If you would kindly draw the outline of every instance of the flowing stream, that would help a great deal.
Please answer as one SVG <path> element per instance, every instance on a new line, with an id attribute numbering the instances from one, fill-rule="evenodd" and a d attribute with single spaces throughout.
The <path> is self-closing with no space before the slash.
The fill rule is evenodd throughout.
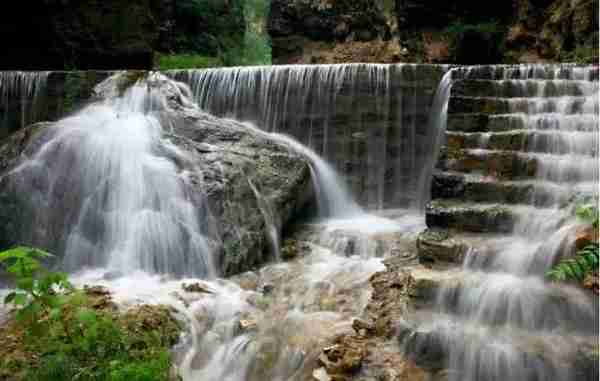
<path id="1" fill-rule="evenodd" d="M 54 231 L 63 238 L 63 266 L 72 272 L 76 284 L 97 284 L 107 286 L 121 305 L 140 303 L 163 303 L 173 306 L 187 323 L 189 329 L 176 353 L 179 372 L 185 380 L 286 380 L 305 377 L 323 344 L 336 334 L 350 330 L 352 317 L 360 315 L 370 296 L 369 276 L 383 269 L 381 254 L 368 245 L 373 235 L 400 232 L 412 236 L 423 227 L 421 221 L 407 215 L 405 223 L 367 214 L 356 204 L 335 172 L 319 155 L 288 136 L 265 132 L 247 123 L 247 128 L 288 146 L 310 161 L 319 215 L 313 235 L 297 258 L 287 262 L 276 262 L 259 270 L 229 279 L 218 279 L 208 234 L 207 219 L 198 210 L 198 200 L 191 201 L 185 187 L 189 174 L 174 163 L 187 161 L 186 154 L 164 137 L 170 122 L 161 113 L 168 107 L 167 94 L 155 90 L 154 82 L 166 82 L 169 92 L 187 100 L 186 106 L 194 107 L 187 97 L 190 92 L 183 84 L 168 79 L 157 73 L 151 73 L 120 94 L 117 76 L 108 79 L 96 88 L 105 98 L 56 123 L 41 146 L 10 174 L 21 179 L 18 186 L 29 192 L 35 211 L 32 223 L 40 231 Z M 274 258 L 280 259 L 281 229 L 276 213 L 254 184 L 250 183 L 266 223 Z M 347 234 L 351 234 L 356 245 L 344 256 L 334 252 L 341 240 L 347 245 Z M 201 294 L 185 291 L 181 284 L 198 284 L 207 291 Z"/>
<path id="2" fill-rule="evenodd" d="M 563 365 L 598 333 L 597 304 L 576 287 L 548 285 L 543 278 L 574 229 L 579 228 L 563 195 L 581 190 L 598 193 L 598 84 L 587 81 L 588 73 L 572 67 L 541 75 L 535 67 L 504 68 L 500 73 L 481 68 L 447 70 L 440 83 L 427 121 L 419 119 L 415 84 L 394 100 L 391 76 L 412 68 L 408 65 L 329 65 L 310 67 L 232 69 L 149 74 L 122 92 L 112 76 L 96 88 L 105 98 L 57 122 L 41 145 L 13 170 L 34 206 L 31 224 L 48 239 L 58 239 L 64 267 L 72 272 L 76 284 L 95 284 L 107 286 L 118 304 L 161 303 L 173 306 L 188 328 L 174 352 L 178 371 L 185 381 L 224 381 L 303 380 L 311 376 L 322 347 L 338 334 L 352 332 L 352 318 L 362 315 L 371 295 L 370 276 L 384 269 L 382 247 L 394 240 L 396 252 L 410 251 L 425 225 L 421 212 L 429 198 L 433 168 L 445 136 L 454 79 L 492 77 L 499 92 L 510 91 L 506 112 L 489 117 L 531 135 L 519 150 L 519 157 L 535 157 L 538 163 L 534 177 L 526 180 L 542 190 L 510 209 L 518 218 L 510 235 L 490 237 L 485 246 L 468 252 L 459 268 L 439 273 L 440 282 L 433 304 L 404 318 L 413 331 L 399 341 L 407 356 L 437 343 L 446 353 L 447 378 L 452 381 L 554 380 L 567 381 L 579 379 L 574 367 Z M 261 268 L 225 279 L 218 277 L 210 213 L 204 199 L 193 198 L 185 189 L 192 180 L 190 159 L 167 137 L 172 121 L 163 118 L 170 103 L 166 93 L 155 91 L 154 82 L 160 82 L 187 106 L 246 121 L 245 128 L 264 135 L 302 155 L 310 164 L 319 217 L 302 225 L 302 234 L 294 235 L 298 252 L 284 260 L 281 222 L 274 207 L 252 180 L 248 182 L 265 223 L 273 260 Z M 387 213 L 390 218 L 363 210 L 338 174 L 341 161 L 332 146 L 343 122 L 335 121 L 336 106 L 362 92 L 383 100 L 367 106 L 383 120 L 360 116 L 374 128 L 351 132 L 340 141 L 365 141 L 368 196 L 361 204 L 380 211 L 390 205 L 407 207 Z M 503 131 L 490 130 L 473 135 L 469 150 L 484 156 L 495 150 L 493 143 Z M 404 140 L 388 127 L 392 113 L 398 111 Z M 346 87 L 349 79 L 366 73 L 368 87 Z M 299 114 L 313 114 L 320 117 L 307 122 L 294 117 L 293 102 L 298 100 Z M 388 147 L 395 138 L 402 141 L 400 151 L 390 157 Z M 413 109 L 409 121 L 394 107 Z M 25 89 L 31 97 L 38 87 L 25 80 Z M 200 293 L 181 286 L 194 284 Z M 168 77 L 184 80 L 189 86 Z"/>

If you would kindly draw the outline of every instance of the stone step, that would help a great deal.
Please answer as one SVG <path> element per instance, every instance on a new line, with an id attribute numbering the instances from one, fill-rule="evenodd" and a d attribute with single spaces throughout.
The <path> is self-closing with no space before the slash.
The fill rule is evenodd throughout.
<path id="1" fill-rule="evenodd" d="M 599 82 L 568 80 L 479 80 L 461 80 L 455 82 L 452 86 L 451 95 L 456 96 L 485 97 L 515 98 L 517 97 L 548 97 L 571 96 L 591 96 L 599 93 Z"/>
<path id="2" fill-rule="evenodd" d="M 515 151 L 504 151 L 477 149 L 459 149 L 453 150 L 443 147 L 440 151 L 437 168 L 443 171 L 461 172 L 488 176 L 492 176 L 491 181 L 506 180 L 531 179 L 536 177 L 543 180 L 561 183 L 568 182 L 577 182 L 598 181 L 598 157 L 575 155 L 558 155 L 539 153 L 526 153 Z"/>
<path id="3" fill-rule="evenodd" d="M 519 218 L 510 206 L 499 203 L 483 204 L 485 203 L 471 203 L 455 199 L 438 199 L 430 202 L 426 207 L 425 218 L 426 223 L 429 228 L 433 228 L 452 229 L 460 231 L 475 232 L 482 233 L 486 232 L 501 233 L 508 233 L 512 231 Z"/>
<path id="4" fill-rule="evenodd" d="M 556 231 L 564 222 L 572 217 L 572 209 L 558 206 L 542 207 L 526 204 L 487 203 L 481 202 L 471 202 L 460 199 L 435 199 L 427 204 L 425 215 L 425 221 L 428 228 L 433 229 L 449 229 L 454 232 L 477 233 L 509 233 L 529 237 L 541 237 Z M 531 225 L 533 221 L 542 221 L 542 223 Z"/>
<path id="5" fill-rule="evenodd" d="M 540 332 L 510 327 L 487 326 L 463 320 L 454 316 L 420 311 L 397 324 L 398 342 L 403 353 L 420 367 L 431 369 L 449 368 L 453 379 L 497 381 L 508 380 L 575 380 L 590 381 L 598 379 L 598 336 L 559 334 L 552 332 Z"/>
<path id="6" fill-rule="evenodd" d="M 481 175 L 471 175 L 462 173 L 442 172 L 435 172 L 432 179 L 431 192 L 433 199 L 461 199 L 466 201 L 490 203 L 524 204 L 542 207 L 557 205 L 567 205 L 574 197 L 585 196 L 598 196 L 598 185 L 595 181 L 575 184 L 560 184 L 544 181 L 533 180 L 529 181 L 493 181 Z"/>
<path id="7" fill-rule="evenodd" d="M 558 79 L 598 81 L 599 77 L 599 70 L 598 66 L 584 65 L 555 64 L 547 65 L 537 65 L 486 65 L 465 67 L 459 68 L 454 71 L 453 78 L 458 79 L 488 79 L 493 80 L 516 79 L 529 79 L 552 80 Z"/>
<path id="8" fill-rule="evenodd" d="M 480 132 L 496 132 L 527 129 L 530 130 L 550 130 L 573 131 L 583 131 L 598 132 L 600 121 L 597 114 L 584 114 L 564 115 L 556 113 L 545 113 L 530 115 L 523 113 L 490 115 L 482 113 L 456 113 L 448 115 L 447 126 L 447 131 Z"/>
<path id="9" fill-rule="evenodd" d="M 492 176 L 497 180 L 522 179 L 535 177 L 538 163 L 535 158 L 524 156 L 517 152 L 511 151 L 495 151 L 476 149 L 464 149 L 450 150 L 444 147 L 440 150 L 440 154 L 437 165 L 438 169 L 445 171 L 479 174 L 485 176 Z"/>
<path id="10" fill-rule="evenodd" d="M 594 156 L 598 156 L 598 151 L 599 133 L 590 131 L 570 131 L 546 130 L 542 131 L 534 130 L 512 130 L 504 132 L 467 133 L 450 131 L 446 133 L 446 146 L 450 149 L 477 148 L 489 150 L 518 151 L 559 154 L 573 154 Z"/>
<path id="11" fill-rule="evenodd" d="M 598 323 L 598 300 L 591 295 L 573 287 L 545 282 L 542 277 L 530 276 L 521 277 L 508 273 L 473 271 L 460 269 L 443 271 L 414 271 L 410 273 L 415 278 L 421 307 L 429 308 L 436 312 L 453 315 L 465 320 L 474 320 L 481 324 L 530 330 L 565 331 L 592 334 L 596 331 Z"/>
<path id="12" fill-rule="evenodd" d="M 526 113 L 524 114 L 559 113 L 564 115 L 583 114 L 599 114 L 598 96 L 584 97 L 578 97 L 528 98 L 507 98 L 485 97 L 455 96 L 451 96 L 449 100 L 448 110 L 448 114 L 480 113 L 489 114 Z"/>

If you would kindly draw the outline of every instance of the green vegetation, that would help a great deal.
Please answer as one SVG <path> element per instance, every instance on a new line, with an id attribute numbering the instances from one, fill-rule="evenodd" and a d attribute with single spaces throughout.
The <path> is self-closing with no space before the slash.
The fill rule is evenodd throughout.
<path id="1" fill-rule="evenodd" d="M 158 54 L 156 59 L 158 68 L 162 70 L 177 69 L 203 68 L 221 66 L 265 65 L 271 63 L 271 49 L 265 27 L 265 22 L 269 9 L 269 0 L 233 0 L 227 3 L 220 0 L 182 0 L 177 2 L 176 18 L 178 27 L 174 45 L 175 54 Z"/>
<path id="2" fill-rule="evenodd" d="M 158 57 L 158 67 L 162 70 L 181 69 L 204 68 L 216 67 L 221 65 L 221 62 L 218 58 L 206 56 L 190 54 L 184 54 L 166 55 L 160 54 Z"/>
<path id="3" fill-rule="evenodd" d="M 575 213 L 578 218 L 583 222 L 591 225 L 597 229 L 600 223 L 600 215 L 598 206 L 591 204 L 581 204 L 576 207 Z"/>
<path id="4" fill-rule="evenodd" d="M 600 245 L 598 242 L 593 242 L 577 252 L 575 256 L 571 258 L 567 258 L 562 260 L 557 264 L 546 274 L 549 279 L 556 281 L 571 281 L 569 280 L 583 281 L 590 274 L 598 272 L 600 260 L 600 253 L 599 255 Z M 581 204 L 576 207 L 575 213 L 578 218 L 583 222 L 590 225 L 594 229 L 599 229 L 599 210 L 597 205 L 591 204 Z"/>
<path id="5" fill-rule="evenodd" d="M 35 249 L 21 247 L 0 253 L 0 263 L 15 280 L 16 290 L 7 295 L 4 302 L 16 308 L 15 318 L 0 329 L 0 379 L 39 381 L 79 380 L 84 381 L 153 381 L 168 380 L 171 366 L 169 349 L 177 340 L 179 327 L 166 308 L 145 306 L 119 315 L 107 293 L 101 289 L 76 290 L 69 282 L 66 275 L 45 270 L 39 261 L 51 255 Z"/>
<path id="6" fill-rule="evenodd" d="M 598 243 L 586 246 L 578 252 L 576 256 L 562 260 L 547 273 L 547 276 L 554 281 L 563 281 L 574 280 L 583 281 L 588 274 L 598 271 L 599 261 L 599 247 Z"/>

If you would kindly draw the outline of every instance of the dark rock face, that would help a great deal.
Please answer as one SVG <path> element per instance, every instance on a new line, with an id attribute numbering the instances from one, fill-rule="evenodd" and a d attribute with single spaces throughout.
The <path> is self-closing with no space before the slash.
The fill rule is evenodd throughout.
<path id="1" fill-rule="evenodd" d="M 18 69 L 35 70 L 70 68 L 93 69 L 107 69 L 126 68 L 139 69 L 152 67 L 154 46 L 158 45 L 159 40 L 166 38 L 161 32 L 169 34 L 168 21 L 172 17 L 173 5 L 171 0 L 137 0 L 125 2 L 116 0 L 100 1 L 95 0 L 75 1 L 53 1 L 42 2 L 33 6 L 28 2 L 14 3 L 11 12 L 4 12 L 0 18 L 0 35 L 5 36 L 4 58 L 0 64 L 0 70 Z"/>
<path id="2" fill-rule="evenodd" d="M 598 52 L 598 1 L 574 0 L 518 0 L 495 2 L 491 3 L 471 0 L 462 0 L 442 3 L 434 0 L 396 0 L 396 11 L 402 44 L 408 46 L 409 50 L 417 52 L 428 49 L 428 42 L 422 43 L 423 38 L 438 43 L 449 43 L 450 56 L 445 59 L 462 64 L 474 64 L 552 61 L 573 61 L 589 63 L 597 62 Z M 444 37 L 439 39 L 438 34 Z"/>
<path id="3" fill-rule="evenodd" d="M 244 35 L 245 23 L 243 12 L 243 3 L 239 0 L 201 2 L 190 0 L 134 0 L 130 1 L 110 0 L 52 0 L 41 2 L 18 2 L 11 5 L 11 10 L 0 15 L 0 34 L 5 42 L 0 70 L 19 70 L 126 69 L 152 69 L 155 52 L 168 53 L 176 52 L 197 53 L 214 56 L 229 43 L 242 41 Z"/>
<path id="4" fill-rule="evenodd" d="M 555 0 L 520 0 L 518 4 L 517 22 L 511 31 L 512 35 L 509 39 L 509 46 L 516 48 L 521 48 L 528 43 L 533 44 L 543 57 L 558 58 L 564 60 L 583 59 L 588 63 L 596 63 L 598 58 L 599 18 L 598 12 L 599 6 L 599 0 L 584 1 L 580 0 L 573 1 Z M 575 54 L 578 50 L 585 53 Z M 587 56 L 582 58 L 581 54 Z"/>
<path id="5" fill-rule="evenodd" d="M 475 0 L 463 0 L 448 2 L 441 2 L 434 0 L 396 0 L 396 9 L 401 29 L 418 30 L 422 28 L 443 28 L 449 25 L 454 21 L 460 21 L 466 23 L 488 22 L 494 20 L 503 20 L 509 18 L 514 12 L 514 6 L 511 1 L 507 1 L 488 3 Z"/>
<path id="6" fill-rule="evenodd" d="M 294 0 L 272 0 L 268 23 L 268 31 L 272 39 L 273 59 L 275 63 L 284 63 L 291 56 L 297 56 L 302 54 L 303 46 L 307 41 L 324 41 L 328 42 L 349 40 L 358 41 L 370 41 L 379 38 L 389 38 L 389 29 L 379 2 L 374 0 L 366 0 L 350 1 L 342 0 L 330 1 L 312 0 L 308 1 Z"/>
<path id="7" fill-rule="evenodd" d="M 165 159 L 173 161 L 180 170 L 191 172 L 190 180 L 183 185 L 185 193 L 197 208 L 197 212 L 214 249 L 219 272 L 225 276 L 240 272 L 265 262 L 269 257 L 268 226 L 260 206 L 263 201 L 269 203 L 282 227 L 292 220 L 313 196 L 308 161 L 284 144 L 279 143 L 260 131 L 253 130 L 236 122 L 215 118 L 183 103 L 176 94 L 165 94 L 172 106 L 160 113 L 160 119 L 169 121 L 172 128 L 166 135 L 167 139 L 186 154 L 185 162 L 165 151 Z M 64 173 L 57 178 L 49 179 L 54 164 L 42 161 L 38 164 L 46 169 L 29 176 L 11 171 L 20 163 L 32 157 L 39 147 L 60 131 L 60 123 L 41 123 L 23 129 L 0 142 L 0 216 L 4 221 L 0 228 L 0 248 L 20 243 L 42 247 L 58 254 L 63 252 L 69 230 L 76 223 L 79 200 L 77 180 Z M 88 238 L 92 239 L 100 233 L 90 231 Z M 254 186 L 264 200 L 259 200 Z M 207 200 L 207 207 L 201 200 Z"/>

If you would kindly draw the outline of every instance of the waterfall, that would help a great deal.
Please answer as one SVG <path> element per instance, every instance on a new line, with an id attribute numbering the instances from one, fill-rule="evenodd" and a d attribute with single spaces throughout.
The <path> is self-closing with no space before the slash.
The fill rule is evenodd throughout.
<path id="1" fill-rule="evenodd" d="M 32 72 L 11 71 L 7 72 L 0 72 L 0 139 L 18 129 L 40 120 L 41 113 L 40 106 L 41 101 L 45 93 L 49 72 Z"/>
<path id="2" fill-rule="evenodd" d="M 429 124 L 429 128 L 428 132 L 432 137 L 427 139 L 432 143 L 430 149 L 427 160 L 419 180 L 419 188 L 422 192 L 416 201 L 420 211 L 423 209 L 430 198 L 431 190 L 431 181 L 432 173 L 437 161 L 444 138 L 444 134 L 446 130 L 448 105 L 452 86 L 452 82 L 455 78 L 456 74 L 456 69 L 450 69 L 442 78 L 435 95 L 430 111 Z"/>
<path id="3" fill-rule="evenodd" d="M 319 217 L 324 218 L 334 218 L 355 217 L 365 214 L 362 210 L 355 202 L 347 190 L 343 181 L 332 167 L 328 163 L 312 150 L 286 135 L 272 133 L 270 136 L 277 140 L 285 143 L 292 147 L 295 151 L 299 152 L 309 159 L 311 164 L 312 177 L 316 195 Z"/>
<path id="4" fill-rule="evenodd" d="M 446 67 L 425 65 L 344 64 L 340 65 L 299 65 L 264 67 L 251 67 L 179 71 L 168 72 L 170 76 L 190 85 L 196 101 L 201 108 L 215 115 L 250 122 L 269 132 L 282 133 L 293 137 L 329 162 L 346 179 L 349 189 L 361 205 L 374 209 L 396 207 L 421 208 L 425 192 L 420 179 L 430 162 L 434 137 L 427 129 L 427 109 L 432 99 L 431 93 Z"/>
<path id="5" fill-rule="evenodd" d="M 598 198 L 598 82 L 589 82 L 592 69 L 564 66 L 553 68 L 533 65 L 518 67 L 478 67 L 462 70 L 459 74 L 473 81 L 464 88 L 502 110 L 489 114 L 488 130 L 481 132 L 468 132 L 455 128 L 454 135 L 466 136 L 469 152 L 477 151 L 483 157 L 500 149 L 497 142 L 510 133 L 525 136 L 512 145 L 516 160 L 534 158 L 537 164 L 530 180 L 517 177 L 508 182 L 501 178 L 492 180 L 514 185 L 530 184 L 534 189 L 529 196 L 509 209 L 517 216 L 511 235 L 497 237 L 489 236 L 481 250 L 471 250 L 466 256 L 461 270 L 447 275 L 452 281 L 445 280 L 441 284 L 430 317 L 419 314 L 406 320 L 419 327 L 400 339 L 406 353 L 415 353 L 435 343 L 447 354 L 447 365 L 451 381 L 552 380 L 563 381 L 581 379 L 573 362 L 587 345 L 597 345 L 598 335 L 597 298 L 592 298 L 579 289 L 568 285 L 549 284 L 544 278 L 545 274 L 565 251 L 565 241 L 578 225 L 572 214 L 572 200 L 582 195 Z M 437 119 L 444 122 L 451 93 L 442 82 L 438 94 L 444 94 L 443 106 Z M 476 94 L 484 88 L 496 96 Z M 482 176 L 468 172 L 471 177 Z"/>
<path id="6" fill-rule="evenodd" d="M 139 270 L 169 274 L 183 274 L 209 276 L 215 273 L 211 251 L 206 241 L 205 234 L 202 200 L 192 200 L 185 189 L 188 173 L 179 169 L 177 163 L 186 163 L 186 155 L 162 136 L 166 126 L 161 122 L 160 113 L 168 107 L 167 98 L 172 93 L 181 95 L 181 87 L 158 74 L 154 73 L 138 81 L 122 95 L 118 94 L 118 76 L 110 78 L 98 86 L 98 92 L 105 92 L 106 100 L 91 104 L 79 112 L 56 123 L 52 128 L 51 135 L 32 157 L 13 170 L 11 176 L 20 178 L 18 186 L 27 197 L 32 210 L 31 232 L 42 232 L 43 242 L 34 242 L 46 248 L 58 244 L 65 268 L 72 271 L 87 267 L 103 267 L 123 273 Z M 151 82 L 164 81 L 170 92 L 155 88 Z"/>

